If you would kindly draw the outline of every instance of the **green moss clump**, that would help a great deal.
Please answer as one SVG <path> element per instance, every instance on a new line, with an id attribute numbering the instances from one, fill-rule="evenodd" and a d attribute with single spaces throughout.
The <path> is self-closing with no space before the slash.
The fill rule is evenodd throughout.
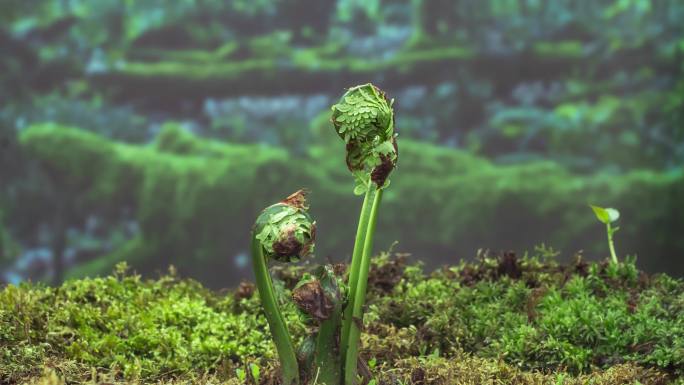
<path id="1" fill-rule="evenodd" d="M 378 320 L 413 331 L 413 340 L 404 347 L 414 352 L 428 353 L 436 350 L 449 355 L 463 350 L 491 359 L 501 359 L 522 369 L 542 371 L 552 368 L 562 368 L 573 373 L 587 372 L 593 369 L 627 362 L 673 370 L 684 366 L 684 287 L 680 281 L 661 275 L 648 280 L 644 275 L 638 276 L 633 264 L 628 263 L 619 268 L 608 265 L 582 265 L 563 268 L 557 265 L 542 265 L 532 258 L 519 262 L 520 277 L 498 277 L 499 261 L 486 260 L 478 267 L 465 264 L 426 277 L 417 269 L 409 268 L 411 279 L 405 280 L 395 288 L 392 296 L 378 298 L 375 304 Z M 380 351 L 389 351 L 381 340 L 392 335 L 391 330 L 377 341 Z M 407 354 L 400 345 L 398 356 Z M 421 325 L 413 330 L 412 325 Z"/>
<path id="2" fill-rule="evenodd" d="M 577 262 L 565 267 L 536 258 L 483 258 L 480 262 L 444 268 L 426 276 L 419 265 L 405 265 L 384 255 L 373 262 L 362 354 L 379 383 L 450 384 L 494 383 L 519 384 L 647 384 L 684 383 L 684 282 L 664 275 L 648 276 L 636 270 L 632 260 L 618 267 L 609 264 Z M 277 374 L 273 348 L 258 300 L 246 284 L 239 291 L 217 295 L 193 281 L 178 278 L 173 272 L 158 279 L 145 281 L 119 266 L 113 275 L 95 279 L 72 280 L 57 288 L 28 284 L 6 286 L 0 293 L 0 382 L 46 384 L 115 382 L 172 383 L 256 383 L 249 375 L 241 381 L 236 373 L 258 364 L 263 381 Z M 286 297 L 304 271 L 299 267 L 276 270 L 278 292 Z M 306 335 L 295 308 L 285 304 L 284 312 L 296 340 Z"/>
<path id="3" fill-rule="evenodd" d="M 58 288 L 28 285 L 9 286 L 0 291 L 0 340 L 3 344 L 0 359 L 0 380 L 13 382 L 40 374 L 42 365 L 51 366 L 51 362 L 71 363 L 72 375 L 78 377 L 89 371 L 85 368 L 106 368 L 109 374 L 129 379 L 148 379 L 176 373 L 200 373 L 230 365 L 231 361 L 246 357 L 274 357 L 269 340 L 263 336 L 267 329 L 265 320 L 255 315 L 259 313 L 259 306 L 256 300 L 235 301 L 231 296 L 219 296 L 203 288 L 199 283 L 188 280 L 179 280 L 172 274 L 153 281 L 142 281 L 138 275 L 124 275 L 124 265 L 120 265 L 116 274 L 103 278 L 69 281 Z"/>

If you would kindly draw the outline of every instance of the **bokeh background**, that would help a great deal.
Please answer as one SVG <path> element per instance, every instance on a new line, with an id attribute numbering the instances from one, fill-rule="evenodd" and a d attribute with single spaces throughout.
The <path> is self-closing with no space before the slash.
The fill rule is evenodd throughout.
<path id="1" fill-rule="evenodd" d="M 648 271 L 684 275 L 684 2 L 677 0 L 546 1 L 540 0 L 350 0 L 328 1 L 286 0 L 145 0 L 1 0 L 0 9 L 0 282 L 16 282 L 28 279 L 56 283 L 66 278 L 107 274 L 120 260 L 151 276 L 170 266 L 213 287 L 228 287 L 251 275 L 247 249 L 250 226 L 260 209 L 301 187 L 312 189 L 311 210 L 319 225 L 317 260 L 345 261 L 350 254 L 360 201 L 344 163 L 343 146 L 329 124 L 329 108 L 348 86 L 371 81 L 394 97 L 401 157 L 380 213 L 376 249 L 405 252 L 433 267 L 474 257 L 479 249 L 555 254 L 566 261 L 580 251 L 588 260 L 606 258 L 605 230 L 587 206 L 588 202 L 618 208 L 622 214 L 615 239 L 619 256 L 636 255 L 640 266 Z"/>

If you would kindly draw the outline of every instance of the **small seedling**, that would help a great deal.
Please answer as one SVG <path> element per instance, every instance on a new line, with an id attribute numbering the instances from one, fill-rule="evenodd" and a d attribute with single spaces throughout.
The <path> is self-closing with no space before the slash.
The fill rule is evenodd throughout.
<path id="1" fill-rule="evenodd" d="M 608 242 L 609 247 L 611 255 L 611 259 L 614 264 L 617 264 L 618 262 L 614 246 L 613 237 L 614 233 L 618 231 L 620 227 L 612 227 L 611 223 L 615 222 L 620 216 L 619 210 L 612 208 L 605 208 L 593 205 L 589 205 L 592 209 L 598 220 L 606 225 Z"/>
<path id="2" fill-rule="evenodd" d="M 312 252 L 316 225 L 307 213 L 304 190 L 300 190 L 282 201 L 265 209 L 257 219 L 253 230 L 252 255 L 257 286 L 281 364 L 282 382 L 286 385 L 298 385 L 314 377 L 319 384 L 334 385 L 352 385 L 356 384 L 360 334 L 363 322 L 363 312 L 376 224 L 383 190 L 389 186 L 389 175 L 397 165 L 398 151 L 394 129 L 393 100 L 388 100 L 383 92 L 370 83 L 350 88 L 332 108 L 332 122 L 338 136 L 345 142 L 347 167 L 354 177 L 355 183 L 354 193 L 364 196 L 347 283 L 343 281 L 342 274 L 330 265 L 322 266 L 312 274 L 306 274 L 293 290 L 292 298 L 300 313 L 300 318 L 312 331 L 296 352 L 278 305 L 267 265 L 268 261 L 292 262 Z"/>

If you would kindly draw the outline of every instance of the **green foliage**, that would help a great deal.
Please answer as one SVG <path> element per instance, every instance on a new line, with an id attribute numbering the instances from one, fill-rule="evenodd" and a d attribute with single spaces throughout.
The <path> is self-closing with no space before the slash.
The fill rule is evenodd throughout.
<path id="1" fill-rule="evenodd" d="M 613 208 L 605 208 L 593 205 L 589 205 L 592 209 L 598 220 L 605 224 L 609 224 L 617 220 L 620 216 L 619 211 Z"/>
<path id="2" fill-rule="evenodd" d="M 461 264 L 426 275 L 418 265 L 402 267 L 386 257 L 374 260 L 364 343 L 375 380 L 432 378 L 434 384 L 463 384 L 493 381 L 515 384 L 549 384 L 562 377 L 565 384 L 670 383 L 682 383 L 684 360 L 684 282 L 664 275 L 648 277 L 636 270 L 631 260 L 619 265 L 611 278 L 607 264 L 585 264 L 581 262 L 568 266 L 540 262 L 536 257 L 519 259 L 516 263 L 520 276 L 513 279 L 500 271 L 501 260 L 486 258 L 475 264 Z M 257 296 L 212 293 L 196 282 L 177 278 L 173 272 L 155 280 L 144 281 L 137 275 L 126 274 L 122 264 L 113 275 L 95 279 L 72 280 L 55 289 L 33 284 L 10 285 L 0 290 L 0 380 L 11 383 L 33 382 L 56 385 L 65 381 L 87 383 L 110 382 L 255 384 L 276 374 L 275 359 Z M 296 325 L 297 311 L 292 305 L 283 305 L 283 314 L 290 325 Z M 277 273 L 277 277 L 299 277 L 301 269 Z M 296 341 L 306 334 L 302 327 L 292 327 Z M 48 367 L 58 368 L 58 375 L 42 372 Z M 284 295 L 291 293 L 286 285 Z"/>
<path id="3" fill-rule="evenodd" d="M 127 145 L 74 129 L 51 125 L 39 125 L 27 129 L 21 136 L 22 147 L 29 154 L 60 173 L 59 186 L 78 186 L 97 206 L 120 207 L 133 204 L 141 231 L 139 237 L 101 261 L 74 271 L 74 275 L 102 273 L 110 270 L 116 261 L 126 260 L 147 272 L 171 262 L 190 275 L 203 276 L 197 265 L 231 268 L 224 256 L 228 252 L 237 253 L 248 244 L 246 231 L 251 225 L 250 221 L 261 208 L 254 202 L 272 202 L 303 186 L 316 191 L 310 199 L 315 212 L 337 219 L 330 225 L 337 229 L 353 228 L 354 222 L 346 214 L 358 204 L 348 193 L 350 186 L 346 173 L 338 167 L 345 150 L 336 146 L 314 146 L 304 158 L 292 158 L 283 150 L 263 146 L 227 144 L 194 137 L 175 128 L 161 134 L 175 138 L 158 147 Z M 646 266 L 658 266 L 659 259 L 684 250 L 681 220 L 684 208 L 678 203 L 684 198 L 684 176 L 681 171 L 666 173 L 636 171 L 619 176 L 600 174 L 590 176 L 576 175 L 551 162 L 532 162 L 516 165 L 499 165 L 464 152 L 404 139 L 401 148 L 403 163 L 400 177 L 383 197 L 386 210 L 377 223 L 383 230 L 376 241 L 383 246 L 399 238 L 406 249 L 432 250 L 449 247 L 449 254 L 465 255 L 484 244 L 493 248 L 528 249 L 538 242 L 537 234 L 547 234 L 547 242 L 568 252 L 579 248 L 602 254 L 604 243 L 582 201 L 613 201 L 630 220 L 630 225 L 622 230 L 621 248 L 633 254 L 650 256 L 639 261 Z M 353 238 L 341 231 L 328 231 L 317 247 L 322 254 L 339 254 Z M 221 285 L 224 281 L 213 275 L 205 277 L 211 285 Z M 653 202 L 647 211 L 641 207 L 643 201 Z M 518 228 L 526 228 L 526 232 L 510 232 Z M 504 243 L 498 234 L 506 234 Z"/>

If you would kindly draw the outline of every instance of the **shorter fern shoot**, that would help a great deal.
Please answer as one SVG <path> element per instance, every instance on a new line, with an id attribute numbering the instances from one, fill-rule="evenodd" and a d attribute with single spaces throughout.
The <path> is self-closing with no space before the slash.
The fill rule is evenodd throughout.
<path id="1" fill-rule="evenodd" d="M 304 190 L 299 190 L 284 200 L 264 209 L 257 219 L 252 232 L 252 256 L 255 278 L 259 294 L 281 364 L 282 376 L 282 384 L 287 385 L 300 385 L 299 367 L 293 343 L 278 305 L 275 292 L 268 268 L 268 261 L 273 260 L 281 262 L 295 262 L 312 252 L 314 246 L 315 232 L 315 222 L 308 216 Z"/>

